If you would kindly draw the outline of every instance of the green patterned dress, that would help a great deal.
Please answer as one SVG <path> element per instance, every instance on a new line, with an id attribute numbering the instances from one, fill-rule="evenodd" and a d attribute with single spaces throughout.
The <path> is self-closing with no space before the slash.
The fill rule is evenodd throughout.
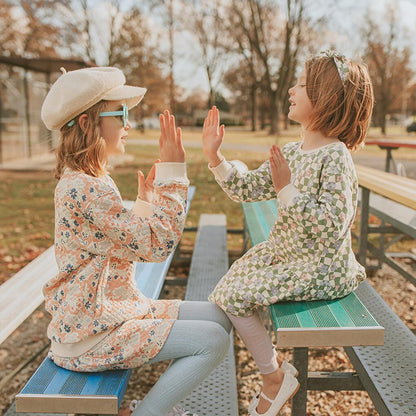
<path id="1" fill-rule="evenodd" d="M 278 217 L 266 241 L 253 247 L 232 265 L 229 271 L 219 282 L 209 297 L 210 301 L 217 303 L 223 310 L 233 315 L 250 316 L 257 307 L 287 300 L 306 300 L 333 299 L 345 296 L 355 289 L 365 277 L 365 269 L 356 261 L 351 245 L 351 230 L 356 212 L 358 187 L 355 169 L 350 153 L 342 142 L 337 142 L 309 151 L 303 151 L 301 141 L 285 145 L 282 150 L 291 170 L 291 184 L 279 193 L 277 201 Z M 229 162 L 224 161 L 216 168 L 212 169 L 219 184 L 232 200 L 240 202 L 258 201 L 276 198 L 269 162 L 265 162 L 256 170 L 242 173 Z M 284 198 L 280 195 L 289 189 L 291 196 Z"/>

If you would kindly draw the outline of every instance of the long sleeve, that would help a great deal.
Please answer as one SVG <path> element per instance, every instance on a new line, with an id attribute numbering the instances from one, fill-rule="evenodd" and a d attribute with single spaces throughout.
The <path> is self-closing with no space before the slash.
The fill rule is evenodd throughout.
<path id="1" fill-rule="evenodd" d="M 77 344 L 82 351 L 92 343 L 91 337 L 100 337 L 129 320 L 144 320 L 143 328 L 148 330 L 138 348 L 150 343 L 157 354 L 173 322 L 164 324 L 154 321 L 149 312 L 153 301 L 140 292 L 135 282 L 135 262 L 157 262 L 166 259 L 180 240 L 184 224 L 188 183 L 185 164 L 171 164 L 159 163 L 156 169 L 152 204 L 145 204 L 147 212 L 125 208 L 116 185 L 108 175 L 97 178 L 78 171 L 66 169 L 55 190 L 55 251 L 59 273 L 44 286 L 45 308 L 53 316 L 47 333 L 54 344 Z M 177 304 L 172 304 L 170 317 L 177 317 Z M 149 360 L 149 356 L 143 353 L 143 361 Z"/>
<path id="2" fill-rule="evenodd" d="M 289 200 L 287 210 L 298 225 L 302 226 L 306 233 L 319 235 L 323 238 L 330 233 L 337 239 L 343 238 L 345 234 L 350 228 L 354 219 L 356 208 L 354 201 L 353 194 L 356 194 L 356 185 L 353 177 L 353 173 L 348 169 L 348 165 L 336 158 L 323 165 L 320 176 L 320 186 L 317 195 L 309 193 L 305 190 L 297 190 Z M 294 185 L 290 185 L 288 191 Z"/>
<path id="3" fill-rule="evenodd" d="M 226 194 L 235 202 L 251 202 L 271 199 L 276 198 L 276 194 L 271 176 L 269 161 L 264 162 L 258 169 L 246 172 L 242 172 L 230 162 L 223 160 L 217 167 L 209 169 L 214 173 L 215 178 Z"/>
<path id="4" fill-rule="evenodd" d="M 169 167 L 163 166 L 157 166 L 154 188 L 154 196 L 149 208 L 149 215 L 141 216 L 136 215 L 133 210 L 125 209 L 118 194 L 111 190 L 97 197 L 84 209 L 83 214 L 94 237 L 89 243 L 87 250 L 92 253 L 105 254 L 119 258 L 124 258 L 133 261 L 147 261 L 156 262 L 163 261 L 168 257 L 179 241 L 184 227 L 187 191 L 189 182 L 182 167 Z"/>

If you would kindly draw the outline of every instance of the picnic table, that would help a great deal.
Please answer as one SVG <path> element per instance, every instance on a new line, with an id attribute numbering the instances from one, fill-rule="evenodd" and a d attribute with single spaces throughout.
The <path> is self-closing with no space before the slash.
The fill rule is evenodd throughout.
<path id="1" fill-rule="evenodd" d="M 366 166 L 356 165 L 358 181 L 360 188 L 360 227 L 358 239 L 359 243 L 358 259 L 365 267 L 369 249 L 382 263 L 386 263 L 404 276 L 411 284 L 416 284 L 415 274 L 410 272 L 394 261 L 392 257 L 413 257 L 412 253 L 385 253 L 384 235 L 388 234 L 401 234 L 416 239 L 416 180 L 371 168 Z M 369 239 L 369 234 L 380 234 L 379 247 L 375 247 Z M 382 220 L 381 226 L 371 225 L 369 219 L 371 213 Z"/>
<path id="2" fill-rule="evenodd" d="M 401 148 L 411 148 L 416 149 L 416 140 L 406 140 L 384 139 L 367 139 L 365 142 L 366 145 L 377 145 L 381 149 L 386 150 L 386 154 L 385 169 L 386 172 L 390 172 L 391 163 L 394 167 L 394 172 L 399 175 L 398 167 L 392 155 L 392 151 Z"/>

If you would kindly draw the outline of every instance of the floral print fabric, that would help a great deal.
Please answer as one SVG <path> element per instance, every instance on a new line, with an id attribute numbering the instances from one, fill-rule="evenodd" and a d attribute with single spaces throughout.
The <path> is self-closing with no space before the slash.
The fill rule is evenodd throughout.
<path id="1" fill-rule="evenodd" d="M 163 346 L 173 322 L 177 318 L 179 305 L 181 301 L 169 300 L 154 300 L 152 304 L 149 315 L 143 316 L 140 320 L 136 319 L 132 319 L 125 322 L 113 330 L 101 341 L 95 346 L 83 354 L 77 357 L 60 357 L 49 351 L 50 358 L 58 365 L 69 370 L 94 372 L 106 370 L 126 369 L 140 367 L 150 359 L 156 356 Z"/>
<path id="2" fill-rule="evenodd" d="M 55 251 L 59 274 L 44 286 L 45 308 L 52 316 L 47 335 L 54 343 L 71 344 L 84 341 L 93 336 L 122 327 L 126 323 L 135 328 L 136 338 L 141 341 L 135 347 L 143 350 L 143 362 L 153 357 L 160 349 L 167 337 L 173 322 L 168 319 L 177 319 L 178 303 L 174 301 L 164 312 L 159 310 L 161 303 L 148 298 L 139 291 L 134 280 L 135 262 L 156 262 L 165 260 L 180 240 L 185 220 L 185 208 L 188 184 L 187 176 L 164 180 L 155 180 L 152 215 L 147 218 L 140 217 L 124 207 L 118 189 L 110 176 L 95 178 L 86 174 L 66 169 L 55 190 Z M 157 316 L 162 316 L 168 320 L 151 319 L 154 307 L 158 311 Z"/>
<path id="3" fill-rule="evenodd" d="M 282 151 L 291 169 L 292 174 L 291 183 L 299 192 L 288 205 L 277 199 L 278 217 L 266 241 L 253 247 L 242 257 L 235 262 L 227 273 L 220 281 L 209 298 L 227 312 L 239 316 L 249 316 L 259 306 L 264 306 L 286 300 L 307 300 L 330 299 L 342 297 L 354 290 L 365 277 L 364 268 L 356 261 L 351 245 L 351 230 L 356 212 L 358 183 L 351 155 L 343 143 L 339 142 L 322 147 L 313 151 L 302 151 L 300 141 L 283 146 Z M 234 168 L 230 177 L 219 182 L 227 194 L 235 201 L 257 201 L 276 198 L 269 163 L 266 162 L 256 170 L 241 174 Z"/>

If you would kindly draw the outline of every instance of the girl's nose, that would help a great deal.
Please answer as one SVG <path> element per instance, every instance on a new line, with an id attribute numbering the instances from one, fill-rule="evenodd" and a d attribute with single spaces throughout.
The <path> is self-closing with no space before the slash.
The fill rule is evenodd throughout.
<path id="1" fill-rule="evenodd" d="M 290 96 L 291 94 L 291 97 L 294 93 L 294 87 L 290 87 L 292 88 L 289 88 L 288 92 Z"/>
<path id="2" fill-rule="evenodd" d="M 124 128 L 126 131 L 130 129 L 132 126 L 129 120 L 127 120 L 126 125 Z"/>

